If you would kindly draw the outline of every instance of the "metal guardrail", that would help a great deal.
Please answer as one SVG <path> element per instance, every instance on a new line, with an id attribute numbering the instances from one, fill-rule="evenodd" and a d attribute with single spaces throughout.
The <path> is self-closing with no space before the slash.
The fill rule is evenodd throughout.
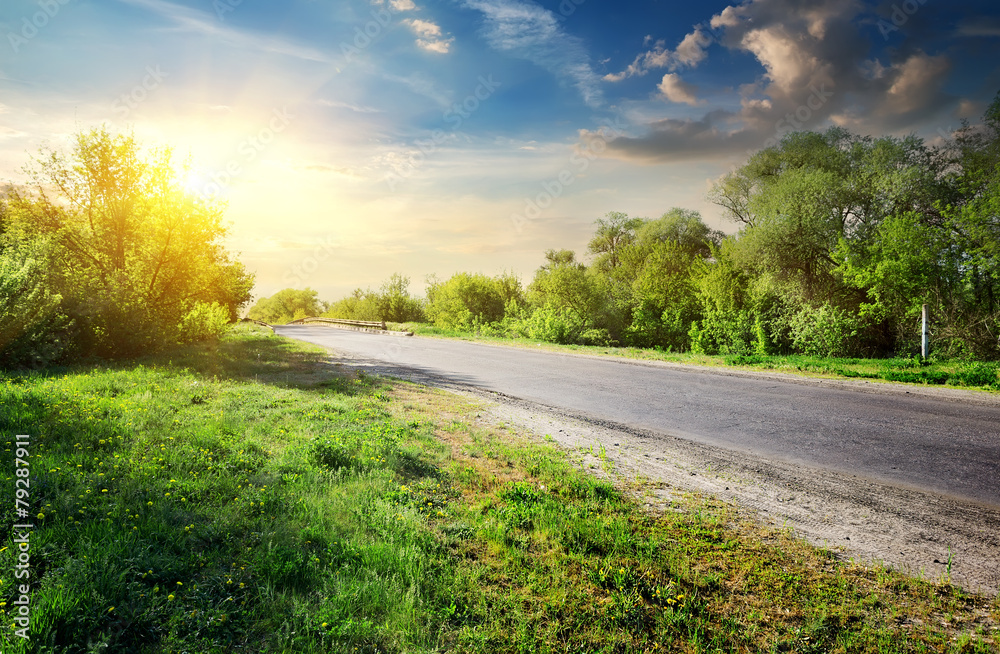
<path id="1" fill-rule="evenodd" d="M 361 321 L 341 319 L 334 319 L 318 317 L 306 317 L 291 321 L 286 324 L 303 324 L 307 322 L 318 322 L 338 324 L 361 327 L 373 328 L 383 330 L 387 330 L 386 321 Z"/>
<path id="2" fill-rule="evenodd" d="M 242 322 L 250 322 L 260 326 L 271 328 L 272 326 L 266 322 L 250 318 L 244 318 L 239 321 Z"/>
<path id="3" fill-rule="evenodd" d="M 395 331 L 389 330 L 385 321 L 361 321 L 341 319 L 334 319 L 318 317 L 306 317 L 291 321 L 286 325 L 299 325 L 309 323 L 321 323 L 339 325 L 363 331 L 380 331 L 390 335 L 412 336 L 413 332 Z M 258 325 L 270 328 L 273 330 L 274 326 L 262 321 L 249 318 L 243 318 L 240 322 L 251 322 Z"/>

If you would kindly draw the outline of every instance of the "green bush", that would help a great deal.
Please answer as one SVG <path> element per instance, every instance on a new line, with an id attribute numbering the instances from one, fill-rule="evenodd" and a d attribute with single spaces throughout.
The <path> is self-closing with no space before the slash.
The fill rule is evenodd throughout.
<path id="1" fill-rule="evenodd" d="M 858 322 L 856 318 L 845 311 L 829 304 L 824 304 L 818 307 L 804 307 L 792 316 L 790 324 L 793 346 L 796 351 L 809 355 L 832 357 L 848 356 L 852 350 L 852 339 L 856 336 L 858 329 Z"/>
<path id="2" fill-rule="evenodd" d="M 579 338 L 581 344 L 585 345 L 606 347 L 611 346 L 614 342 L 608 329 L 599 328 L 601 329 L 589 329 L 582 332 Z"/>
<path id="3" fill-rule="evenodd" d="M 998 381 L 998 366 L 994 363 L 973 363 L 964 367 L 952 375 L 952 384 L 956 381 L 964 385 L 969 386 L 987 387 L 1000 385 L 1000 381 Z"/>
<path id="4" fill-rule="evenodd" d="M 714 354 L 716 351 L 710 339 L 710 335 L 700 327 L 698 321 L 693 321 L 688 332 L 688 336 L 690 345 L 690 349 L 693 354 L 699 355 Z"/>
<path id="5" fill-rule="evenodd" d="M 4 367 L 42 367 L 60 358 L 69 346 L 68 330 L 72 321 L 60 311 L 62 296 L 49 291 L 50 281 L 48 271 L 48 248 L 42 242 L 26 243 L 0 251 L 0 361 Z"/>
<path id="6" fill-rule="evenodd" d="M 227 308 L 216 302 L 211 303 L 197 302 L 189 312 L 183 317 L 179 326 L 179 342 L 188 343 L 219 338 L 227 329 L 229 325 L 229 313 Z"/>
<path id="7" fill-rule="evenodd" d="M 482 274 L 457 273 L 445 282 L 431 282 L 427 292 L 428 303 L 426 313 L 428 318 L 438 327 L 470 330 L 482 325 L 502 321 L 510 308 L 523 305 L 523 292 L 518 279 L 510 275 L 502 275 L 492 278 Z"/>
<path id="8" fill-rule="evenodd" d="M 576 313 L 567 308 L 558 308 L 551 306 L 544 306 L 534 310 L 519 321 L 513 328 L 519 335 L 533 339 L 562 344 L 568 344 L 577 343 L 586 326 Z"/>

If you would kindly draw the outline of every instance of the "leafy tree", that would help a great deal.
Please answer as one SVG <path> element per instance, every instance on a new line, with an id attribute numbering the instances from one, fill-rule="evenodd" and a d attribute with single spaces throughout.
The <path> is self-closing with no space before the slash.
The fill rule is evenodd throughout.
<path id="1" fill-rule="evenodd" d="M 528 301 L 536 307 L 550 307 L 558 309 L 566 309 L 579 320 L 580 326 L 593 326 L 596 317 L 603 311 L 605 299 L 600 280 L 594 272 L 588 270 L 585 265 L 576 261 L 574 252 L 569 250 L 549 250 L 545 254 L 546 262 L 537 271 L 528 289 Z"/>
<path id="2" fill-rule="evenodd" d="M 410 296 L 409 289 L 410 279 L 395 272 L 387 281 L 383 283 L 375 299 L 377 307 L 377 320 L 382 320 L 394 322 L 408 322 L 422 319 L 424 311 L 420 301 Z"/>
<path id="3" fill-rule="evenodd" d="M 655 220 L 643 221 L 636 231 L 636 242 L 640 249 L 650 247 L 658 243 L 674 243 L 684 252 L 704 258 L 711 257 L 711 248 L 718 245 L 724 236 L 722 232 L 708 228 L 698 211 L 674 207 Z"/>
<path id="4" fill-rule="evenodd" d="M 920 225 L 937 234 L 945 223 L 941 201 L 953 197 L 952 185 L 947 179 L 947 158 L 915 137 L 861 137 L 835 127 L 821 134 L 808 132 L 787 134 L 779 145 L 754 154 L 745 165 L 724 178 L 714 187 L 709 197 L 743 226 L 726 253 L 726 266 L 738 268 L 762 305 L 737 309 L 723 296 L 705 303 L 713 333 L 731 348 L 740 346 L 733 329 L 723 330 L 724 322 L 766 332 L 771 342 L 795 347 L 791 330 L 793 317 L 809 315 L 823 321 L 847 314 L 860 318 L 848 330 L 858 351 L 887 352 L 894 350 L 906 311 L 878 305 L 871 299 L 880 292 L 865 286 L 863 281 L 877 278 L 858 273 L 858 266 L 877 268 L 883 264 L 876 260 L 890 251 L 879 247 L 879 240 L 902 227 L 894 219 L 905 214 L 914 230 Z M 719 287 L 703 284 L 700 293 L 704 301 Z M 899 283 L 882 278 L 883 285 Z"/>
<path id="5" fill-rule="evenodd" d="M 640 218 L 629 218 L 626 213 L 616 212 L 609 212 L 604 219 L 596 219 L 597 229 L 588 246 L 589 253 L 596 255 L 594 266 L 602 270 L 613 270 L 619 265 L 620 253 L 621 249 L 635 240 L 635 230 L 644 222 Z"/>
<path id="6" fill-rule="evenodd" d="M 703 264 L 722 235 L 704 224 L 698 212 L 674 207 L 658 219 L 645 221 L 636 229 L 636 239 L 621 249 L 621 265 L 610 273 L 612 280 L 612 301 L 617 311 L 624 312 L 622 336 L 631 345 L 648 347 L 657 346 L 681 350 L 686 349 L 691 322 L 700 318 L 699 303 L 696 296 L 696 277 L 703 273 Z"/>
<path id="7" fill-rule="evenodd" d="M 186 193 L 176 177 L 169 147 L 144 153 L 133 135 L 114 135 L 103 128 L 77 134 L 70 154 L 47 150 L 28 168 L 35 192 L 13 192 L 10 203 L 13 231 L 47 237 L 56 249 L 54 283 L 80 329 L 80 352 L 111 356 L 131 355 L 178 341 L 181 322 L 198 303 L 219 303 L 231 318 L 248 300 L 254 277 L 221 246 L 226 230 L 222 224 L 222 208 Z"/>
<path id="8" fill-rule="evenodd" d="M 497 323 L 503 320 L 509 309 L 515 310 L 524 303 L 523 291 L 519 280 L 511 274 L 505 273 L 494 278 L 481 274 L 457 273 L 443 283 L 430 278 L 427 294 L 428 301 L 427 316 L 437 325 L 444 328 L 472 329 L 484 324 Z"/>

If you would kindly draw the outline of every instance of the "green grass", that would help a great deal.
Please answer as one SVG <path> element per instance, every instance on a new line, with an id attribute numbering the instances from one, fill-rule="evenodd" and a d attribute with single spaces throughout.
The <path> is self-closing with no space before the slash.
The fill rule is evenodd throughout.
<path id="1" fill-rule="evenodd" d="M 17 638 L 10 626 L 18 594 L 13 533 L 0 552 L 0 642 L 3 652 L 431 652 L 760 652 L 993 652 L 1000 611 L 996 601 L 965 593 L 944 581 L 923 582 L 884 570 L 839 563 L 832 554 L 739 520 L 729 508 L 706 497 L 678 497 L 669 511 L 649 514 L 628 490 L 585 474 L 561 451 L 502 428 L 475 426 L 476 406 L 454 396 L 417 386 L 349 374 L 325 363 L 323 351 L 244 326 L 219 343 L 181 349 L 137 363 L 0 376 L 0 427 L 6 443 L 1 486 L 6 526 L 14 524 L 16 433 L 30 434 L 30 497 L 35 528 L 31 536 L 31 642 Z"/>
<path id="2" fill-rule="evenodd" d="M 561 345 L 528 339 L 508 339 L 439 328 L 432 325 L 417 323 L 402 323 L 397 328 L 409 330 L 420 336 L 451 338 L 481 342 L 562 351 L 572 351 L 595 356 L 619 356 L 628 358 L 694 365 L 776 371 L 803 375 L 928 385 L 933 386 L 951 386 L 990 391 L 1000 391 L 1000 363 L 956 360 L 938 360 L 934 356 L 922 361 L 919 357 L 899 357 L 882 359 L 838 358 L 803 355 L 709 355 L 639 348 L 572 345 Z"/>

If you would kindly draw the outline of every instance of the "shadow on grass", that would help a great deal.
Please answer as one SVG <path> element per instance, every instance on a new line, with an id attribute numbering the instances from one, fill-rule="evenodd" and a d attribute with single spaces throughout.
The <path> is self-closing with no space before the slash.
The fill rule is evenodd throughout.
<path id="1" fill-rule="evenodd" d="M 283 387 L 292 387 L 304 390 L 325 390 L 350 396 L 369 393 L 380 386 L 377 379 L 331 362 L 329 353 L 321 347 L 290 340 L 274 334 L 267 329 L 240 325 L 218 341 L 176 347 L 130 361 L 117 362 L 116 366 L 131 366 L 137 364 L 180 371 L 184 370 L 220 380 L 255 382 Z"/>

